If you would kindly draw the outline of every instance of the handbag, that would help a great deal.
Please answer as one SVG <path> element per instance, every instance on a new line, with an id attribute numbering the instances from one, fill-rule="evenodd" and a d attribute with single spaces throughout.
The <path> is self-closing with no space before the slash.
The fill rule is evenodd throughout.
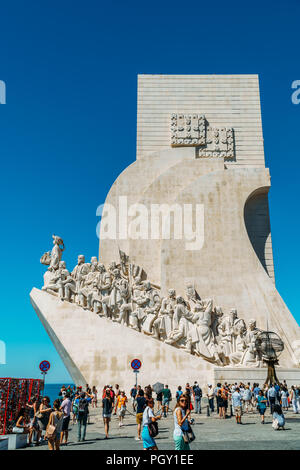
<path id="1" fill-rule="evenodd" d="M 159 431 L 158 429 L 158 425 L 156 421 L 150 421 L 148 424 L 148 429 L 150 437 L 152 437 L 152 438 L 157 436 Z M 149 409 L 148 411 L 148 421 L 149 419 Z"/>
<path id="2" fill-rule="evenodd" d="M 148 425 L 149 434 L 152 438 L 157 436 L 159 431 L 158 430 L 158 425 L 156 421 L 154 422 L 150 422 Z"/>
<path id="3" fill-rule="evenodd" d="M 19 427 L 14 426 L 12 430 L 12 433 L 17 434 L 22 434 L 24 433 L 24 429 Z"/>
<path id="4" fill-rule="evenodd" d="M 187 433 L 189 440 L 189 442 L 193 442 L 195 440 L 195 436 L 193 431 L 190 425 L 190 423 L 187 431 Z"/>

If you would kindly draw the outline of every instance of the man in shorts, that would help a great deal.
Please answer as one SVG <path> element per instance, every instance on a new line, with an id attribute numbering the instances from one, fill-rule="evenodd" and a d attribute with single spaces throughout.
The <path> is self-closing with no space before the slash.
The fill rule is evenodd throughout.
<path id="1" fill-rule="evenodd" d="M 60 440 L 60 444 L 64 443 L 63 442 L 63 438 L 65 437 L 65 445 L 67 445 L 68 441 L 68 430 L 70 419 L 70 415 L 71 411 L 72 403 L 70 399 L 70 394 L 71 393 L 67 392 L 63 401 L 62 401 L 60 409 L 64 412 L 63 421 L 61 435 Z"/>
<path id="2" fill-rule="evenodd" d="M 171 399 L 171 392 L 167 385 L 165 385 L 165 387 L 162 391 L 163 400 L 162 404 L 162 408 L 164 415 L 164 417 L 167 417 L 168 412 L 169 408 L 169 403 Z"/>
<path id="3" fill-rule="evenodd" d="M 144 390 L 140 389 L 136 398 L 136 416 L 137 430 L 138 436 L 134 439 L 140 441 L 141 439 L 141 427 L 143 419 L 143 413 L 146 406 L 146 400 L 144 396 Z"/>
<path id="4" fill-rule="evenodd" d="M 236 418 L 236 423 L 238 424 L 242 424 L 241 420 L 242 412 L 242 396 L 238 387 L 237 387 L 233 393 L 232 394 L 232 405 L 234 409 Z"/>

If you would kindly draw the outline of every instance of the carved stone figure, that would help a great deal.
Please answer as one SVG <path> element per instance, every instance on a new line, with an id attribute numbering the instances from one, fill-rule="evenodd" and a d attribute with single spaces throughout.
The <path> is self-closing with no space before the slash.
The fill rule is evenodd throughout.
<path id="1" fill-rule="evenodd" d="M 179 347 L 185 347 L 191 326 L 191 320 L 193 316 L 192 312 L 188 308 L 187 302 L 180 296 L 176 297 L 176 302 L 175 309 L 173 319 L 173 329 L 164 343 L 175 345 Z"/>
<path id="2" fill-rule="evenodd" d="M 172 330 L 173 324 L 173 317 L 176 304 L 176 293 L 174 289 L 169 289 L 168 297 L 163 298 L 160 311 L 159 312 L 158 317 L 154 320 L 153 325 L 153 331 L 152 336 L 158 339 L 166 339 Z"/>
<path id="3" fill-rule="evenodd" d="M 123 304 L 127 304 L 129 296 L 130 295 L 129 290 L 128 281 L 122 277 L 119 269 L 114 269 L 112 273 L 113 274 L 113 278 L 108 307 L 109 305 L 109 316 L 113 316 L 116 318 L 119 313 L 121 308 Z"/>
<path id="4" fill-rule="evenodd" d="M 250 319 L 248 323 L 247 334 L 246 332 L 245 339 L 247 347 L 241 360 L 241 364 L 248 367 L 259 367 L 261 361 L 258 353 L 255 346 L 255 341 L 257 337 L 261 332 L 256 326 L 256 322 L 254 319 Z"/>
<path id="5" fill-rule="evenodd" d="M 52 292 L 57 292 L 61 299 L 64 299 L 65 295 L 64 293 L 65 291 L 65 284 L 70 275 L 69 271 L 66 269 L 66 265 L 64 261 L 60 261 L 59 266 L 51 280 L 48 285 L 43 287 L 42 290 L 44 290 L 51 293 Z"/>
<path id="6" fill-rule="evenodd" d="M 97 279 L 98 273 L 98 262 L 96 257 L 92 257 L 90 266 L 90 270 L 87 274 L 82 276 L 81 286 L 78 291 L 78 304 L 84 308 L 87 308 L 91 310 L 93 309 L 94 284 Z"/>
<path id="7" fill-rule="evenodd" d="M 78 304 L 79 302 L 78 294 L 82 286 L 84 280 L 84 276 L 88 275 L 91 266 L 87 263 L 85 263 L 85 259 L 84 255 L 78 255 L 78 263 L 73 270 L 71 274 L 71 279 L 65 285 L 65 296 L 66 300 L 70 301 L 73 293 L 74 299 Z"/>
<path id="8" fill-rule="evenodd" d="M 221 360 L 220 360 L 215 342 L 215 340 L 211 326 L 212 320 L 213 303 L 212 299 L 206 299 L 197 303 L 192 319 L 193 326 L 190 330 L 189 341 L 188 345 L 191 346 L 191 350 L 196 354 L 216 363 L 222 364 Z"/>
<path id="9" fill-rule="evenodd" d="M 219 335 L 218 339 L 220 344 L 223 351 L 224 356 L 229 358 L 232 353 L 236 351 L 235 341 L 236 335 L 235 330 L 235 326 L 239 320 L 237 316 L 237 309 L 231 309 L 229 315 L 224 317 L 221 321 L 218 327 L 218 331 Z"/>
<path id="10" fill-rule="evenodd" d="M 186 286 L 187 301 L 181 296 L 176 297 L 175 289 L 169 289 L 167 296 L 161 299 L 159 287 L 146 280 L 142 280 L 145 273 L 141 267 L 130 263 L 125 253 L 120 252 L 121 263 L 112 262 L 107 271 L 104 265 L 98 262 L 97 257 L 92 257 L 90 263 L 85 263 L 84 255 L 78 255 L 78 263 L 70 274 L 64 261 L 60 260 L 63 249 L 63 240 L 53 235 L 54 246 L 52 252 L 44 255 L 45 264 L 50 265 L 44 276 L 45 282 L 43 290 L 54 295 L 59 295 L 61 299 L 76 303 L 81 307 L 145 334 L 151 335 L 158 340 L 184 350 L 188 353 L 200 356 L 206 360 L 220 366 L 232 365 L 242 367 L 261 367 L 263 362 L 255 346 L 257 335 L 262 331 L 256 328 L 256 320 L 250 320 L 247 329 L 243 319 L 237 317 L 237 309 L 232 309 L 225 317 L 220 306 L 213 307 L 213 299 L 201 300 L 192 284 Z"/>

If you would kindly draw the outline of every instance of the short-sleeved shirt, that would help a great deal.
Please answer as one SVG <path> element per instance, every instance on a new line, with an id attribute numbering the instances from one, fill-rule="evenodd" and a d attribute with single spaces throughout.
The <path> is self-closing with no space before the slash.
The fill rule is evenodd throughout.
<path id="1" fill-rule="evenodd" d="M 126 406 L 127 398 L 126 396 L 123 396 L 123 398 L 120 394 L 117 399 L 117 405 L 120 410 L 121 408 Z"/>
<path id="2" fill-rule="evenodd" d="M 262 400 L 265 400 L 267 399 L 263 396 L 258 395 L 257 398 L 257 406 L 261 409 L 265 409 L 266 407 L 266 402 L 264 401 L 263 403 Z"/>
<path id="3" fill-rule="evenodd" d="M 72 404 L 71 400 L 69 398 L 65 398 L 62 402 L 61 404 L 61 408 L 64 414 L 64 418 L 65 417 L 71 416 L 70 415 Z"/>
<path id="4" fill-rule="evenodd" d="M 140 397 L 137 397 L 136 402 L 137 402 L 136 413 L 136 414 L 143 413 L 145 408 L 146 402 L 146 400 L 144 396 Z"/>
<path id="5" fill-rule="evenodd" d="M 233 407 L 237 407 L 242 406 L 242 397 L 240 393 L 236 391 L 232 394 L 232 403 Z"/>
<path id="6" fill-rule="evenodd" d="M 148 406 L 147 406 L 143 413 L 143 420 L 142 424 L 143 426 L 147 426 L 151 421 L 151 418 L 154 417 L 154 414 L 152 409 Z"/>
<path id="7" fill-rule="evenodd" d="M 112 400 L 108 398 L 104 398 L 103 400 L 102 398 L 103 409 L 103 413 L 104 415 L 108 415 L 111 414 L 112 410 Z"/>
<path id="8" fill-rule="evenodd" d="M 137 389 L 136 388 L 132 388 L 131 391 L 131 397 L 135 398 L 137 394 Z"/>
<path id="9" fill-rule="evenodd" d="M 162 392 L 164 399 L 170 399 L 171 393 L 170 389 L 166 388 L 162 390 Z"/>

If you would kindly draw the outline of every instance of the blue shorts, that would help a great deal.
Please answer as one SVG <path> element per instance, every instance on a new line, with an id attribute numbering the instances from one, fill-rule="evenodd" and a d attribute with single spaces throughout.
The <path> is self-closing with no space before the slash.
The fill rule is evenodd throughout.
<path id="1" fill-rule="evenodd" d="M 169 399 L 167 398 L 163 398 L 163 404 L 162 402 L 163 406 L 169 406 Z"/>

